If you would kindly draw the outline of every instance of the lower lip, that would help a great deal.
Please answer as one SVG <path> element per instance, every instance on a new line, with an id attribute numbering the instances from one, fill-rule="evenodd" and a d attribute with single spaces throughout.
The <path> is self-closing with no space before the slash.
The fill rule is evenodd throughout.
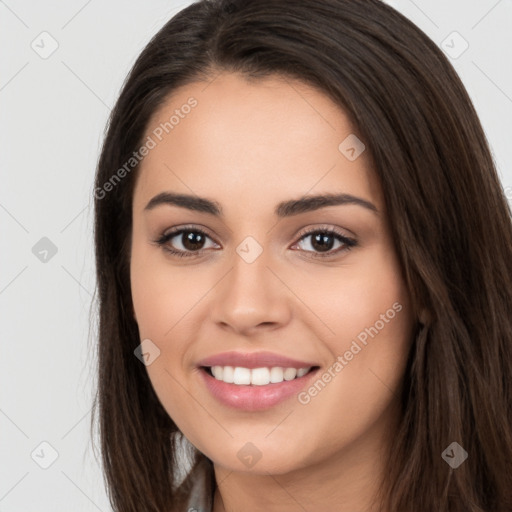
<path id="1" fill-rule="evenodd" d="M 238 385 L 224 382 L 216 379 L 212 376 L 202 367 L 200 372 L 208 389 L 215 398 L 225 405 L 242 410 L 251 411 L 265 410 L 278 404 L 299 393 L 308 383 L 318 371 L 318 367 L 304 376 L 288 381 L 260 386 L 256 385 Z"/>

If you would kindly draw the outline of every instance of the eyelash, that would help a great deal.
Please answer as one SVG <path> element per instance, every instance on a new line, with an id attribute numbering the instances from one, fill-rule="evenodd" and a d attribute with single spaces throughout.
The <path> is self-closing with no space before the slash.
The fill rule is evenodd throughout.
<path id="1" fill-rule="evenodd" d="M 177 236 L 186 232 L 198 233 L 206 237 L 211 238 L 206 232 L 201 229 L 191 226 L 186 226 L 161 235 L 158 239 L 153 241 L 165 251 L 175 256 L 182 257 L 194 257 L 199 255 L 205 250 L 191 251 L 186 251 L 176 250 L 166 245 L 168 241 Z M 335 236 L 341 242 L 346 246 L 343 248 L 338 248 L 335 252 L 321 253 L 314 253 L 313 251 L 304 251 L 308 253 L 313 252 L 313 258 L 327 258 L 349 250 L 358 245 L 357 241 L 351 238 L 345 236 L 333 228 L 314 228 L 302 234 L 297 243 L 313 234 L 326 234 Z"/>

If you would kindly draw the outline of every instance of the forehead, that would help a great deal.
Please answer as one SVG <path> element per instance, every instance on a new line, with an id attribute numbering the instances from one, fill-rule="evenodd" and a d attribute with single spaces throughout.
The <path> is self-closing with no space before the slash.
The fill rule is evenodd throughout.
<path id="1" fill-rule="evenodd" d="M 160 192 L 168 190 L 214 197 L 229 209 L 230 203 L 261 208 L 267 203 L 269 211 L 278 201 L 312 193 L 341 192 L 362 196 L 380 206 L 380 189 L 370 168 L 368 155 L 364 150 L 359 157 L 351 162 L 344 153 L 347 145 L 344 141 L 352 142 L 356 136 L 353 126 L 344 111 L 324 94 L 302 82 L 281 77 L 271 77 L 249 82 L 240 75 L 224 73 L 210 81 L 193 83 L 176 90 L 155 113 L 148 124 L 145 139 L 151 138 L 155 145 L 141 161 L 135 194 L 134 205 Z"/>

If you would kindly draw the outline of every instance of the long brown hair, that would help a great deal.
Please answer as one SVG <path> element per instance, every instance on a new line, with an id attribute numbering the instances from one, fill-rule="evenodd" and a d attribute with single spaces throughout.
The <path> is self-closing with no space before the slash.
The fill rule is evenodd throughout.
<path id="1" fill-rule="evenodd" d="M 115 512 L 166 511 L 178 505 L 183 494 L 174 488 L 181 463 L 176 451 L 178 429 L 155 396 L 144 365 L 133 355 L 141 340 L 133 317 L 129 274 L 132 197 L 138 166 L 121 174 L 117 172 L 141 145 L 151 116 L 174 90 L 194 81 L 213 79 L 219 71 L 237 72 L 251 79 L 273 75 L 299 79 L 326 94 L 345 111 L 364 140 L 383 191 L 393 238 L 415 311 L 427 310 L 426 324 L 419 324 L 409 357 L 401 399 L 403 416 L 394 443 L 382 492 L 382 507 L 394 512 L 495 512 L 512 511 L 512 217 L 481 124 L 464 86 L 444 54 L 419 28 L 398 12 L 378 0 L 200 0 L 180 11 L 153 37 L 132 68 L 111 114 L 95 178 L 95 249 L 99 303 L 98 386 L 92 422 L 98 413 L 103 467 L 110 499 Z M 456 470 L 444 461 L 441 453 L 456 441 L 469 456 Z M 195 449 L 194 463 L 206 464 L 213 480 L 212 462 Z"/>

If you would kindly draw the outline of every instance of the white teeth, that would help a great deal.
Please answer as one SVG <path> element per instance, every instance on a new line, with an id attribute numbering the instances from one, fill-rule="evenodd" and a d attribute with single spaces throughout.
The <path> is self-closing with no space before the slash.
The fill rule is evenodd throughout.
<path id="1" fill-rule="evenodd" d="M 239 367 L 235 367 L 234 372 L 234 384 L 241 385 L 249 385 L 251 382 L 251 370 L 246 368 Z"/>
<path id="2" fill-rule="evenodd" d="M 273 383 L 277 383 L 282 382 L 284 378 L 283 375 L 283 368 L 279 367 L 274 367 L 270 369 L 270 382 Z"/>
<path id="3" fill-rule="evenodd" d="M 304 376 L 311 370 L 311 367 L 307 368 L 299 368 L 265 367 L 250 369 L 242 367 L 222 366 L 212 366 L 211 371 L 215 379 L 223 381 L 227 383 L 233 383 L 237 385 L 251 385 L 262 386 L 271 383 L 279 383 L 285 380 L 288 381 Z"/>
<path id="4" fill-rule="evenodd" d="M 297 370 L 297 377 L 301 377 L 305 375 L 309 370 L 308 368 L 301 368 Z"/>
<path id="5" fill-rule="evenodd" d="M 251 384 L 256 385 L 265 385 L 269 384 L 270 380 L 270 372 L 268 368 L 262 367 L 264 368 L 260 368 L 252 369 L 251 374 Z"/>
<path id="6" fill-rule="evenodd" d="M 292 380 L 296 377 L 297 373 L 297 369 L 293 368 L 286 368 L 284 371 L 284 379 L 288 381 L 291 380 Z"/>
<path id="7" fill-rule="evenodd" d="M 223 376 L 224 372 L 223 367 L 219 366 L 212 366 L 211 369 L 212 373 L 217 380 L 223 380 Z"/>
<path id="8" fill-rule="evenodd" d="M 227 383 L 233 383 L 234 381 L 234 368 L 230 366 L 227 366 L 223 367 L 217 367 L 223 370 L 222 380 Z"/>

